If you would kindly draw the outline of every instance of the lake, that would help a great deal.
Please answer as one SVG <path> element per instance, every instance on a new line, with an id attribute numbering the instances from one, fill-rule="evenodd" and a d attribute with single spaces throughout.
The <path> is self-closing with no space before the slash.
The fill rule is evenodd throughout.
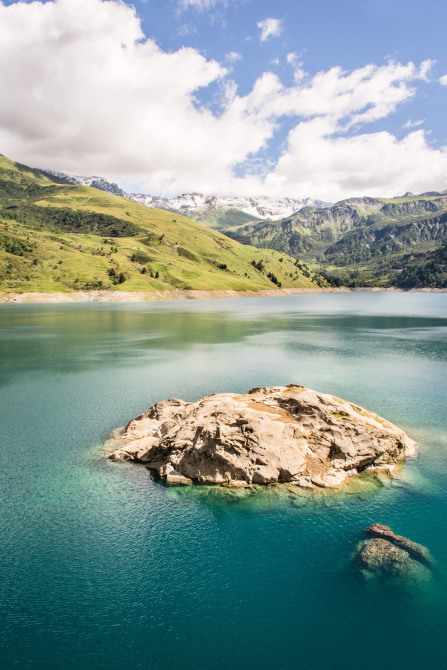
<path id="1" fill-rule="evenodd" d="M 353 670 L 444 668 L 447 604 L 447 293 L 353 292 L 282 297 L 120 304 L 0 305 L 1 512 L 0 517 L 0 662 L 1 668 L 190 670 L 252 669 Z M 169 488 L 154 480 L 146 468 L 128 463 L 113 463 L 104 457 L 104 444 L 111 432 L 159 400 L 176 396 L 189 401 L 215 392 L 246 392 L 253 386 L 297 383 L 359 403 L 404 428 L 421 445 L 418 459 L 408 462 L 400 480 L 347 495 L 314 495 L 310 500 L 273 492 L 229 492 L 208 487 Z M 433 577 L 425 583 L 404 585 L 390 580 L 367 580 L 350 566 L 351 555 L 366 526 L 378 521 L 428 547 L 437 561 Z"/>

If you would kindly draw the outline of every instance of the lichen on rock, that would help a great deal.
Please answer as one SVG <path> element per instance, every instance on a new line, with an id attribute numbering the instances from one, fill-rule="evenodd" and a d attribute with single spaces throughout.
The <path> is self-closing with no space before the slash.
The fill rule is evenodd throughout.
<path id="1" fill-rule="evenodd" d="M 416 454 L 416 444 L 399 428 L 362 407 L 327 394 L 319 393 L 296 384 L 286 386 L 253 388 L 248 394 L 225 393 L 212 395 L 190 403 L 175 398 L 159 402 L 127 424 L 122 437 L 125 443 L 108 456 L 114 460 L 130 460 L 144 464 L 168 483 L 176 484 L 201 483 L 240 486 L 259 484 L 287 483 L 307 488 L 340 486 L 348 477 L 367 470 L 380 469 L 391 472 L 397 463 Z"/>

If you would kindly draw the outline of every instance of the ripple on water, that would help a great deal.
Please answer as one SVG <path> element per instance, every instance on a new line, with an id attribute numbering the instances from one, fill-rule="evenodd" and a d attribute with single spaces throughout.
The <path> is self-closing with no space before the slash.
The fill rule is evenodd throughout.
<path id="1" fill-rule="evenodd" d="M 0 606 L 0 663 L 6 668 L 113 670 L 147 668 L 154 670 L 285 669 L 342 670 L 440 667 L 445 651 L 447 537 L 444 530 L 447 501 L 447 455 L 444 418 L 447 401 L 447 296 L 443 294 L 351 294 L 267 299 L 120 305 L 0 306 L 0 422 L 2 426 Z M 109 462 L 99 447 L 111 430 L 163 398 L 176 397 L 193 400 L 218 391 L 246 392 L 249 387 L 292 382 L 351 399 L 400 425 L 420 443 L 420 457 L 407 464 L 400 479 L 386 482 L 365 478 L 344 493 L 290 491 L 287 487 L 230 491 L 215 487 L 169 488 L 154 480 L 144 467 Z M 379 521 L 429 548 L 437 563 L 431 579 L 417 584 L 381 578 L 365 579 L 349 562 L 366 526 Z"/>

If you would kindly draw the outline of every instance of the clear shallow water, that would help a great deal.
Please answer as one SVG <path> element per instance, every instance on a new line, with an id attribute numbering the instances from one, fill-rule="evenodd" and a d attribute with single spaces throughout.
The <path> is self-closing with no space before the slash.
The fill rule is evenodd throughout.
<path id="1" fill-rule="evenodd" d="M 1 430 L 0 599 L 0 665 L 5 668 L 212 669 L 353 669 L 445 667 L 445 624 L 447 617 L 447 540 L 445 530 L 447 499 L 447 294 L 354 293 L 211 301 L 182 301 L 156 304 L 0 305 L 0 420 Z M 110 432 L 158 400 L 177 396 L 190 401 L 212 392 L 246 391 L 253 386 L 296 382 L 359 402 L 404 427 L 421 445 L 420 457 L 407 465 L 403 479 L 372 494 L 319 499 L 314 504 L 270 495 L 224 495 L 207 489 L 173 490 L 154 482 L 145 468 L 105 461 L 100 447 Z M 430 547 L 438 567 L 431 582 L 403 589 L 389 582 L 365 582 L 349 568 L 349 557 L 366 526 L 374 521 L 390 524 L 394 530 Z"/>

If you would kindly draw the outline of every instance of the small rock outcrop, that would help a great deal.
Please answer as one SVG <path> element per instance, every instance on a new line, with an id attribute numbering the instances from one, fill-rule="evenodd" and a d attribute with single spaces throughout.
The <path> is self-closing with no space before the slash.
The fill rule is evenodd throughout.
<path id="1" fill-rule="evenodd" d="M 408 577 L 418 579 L 427 576 L 427 568 L 433 567 L 433 560 L 427 548 L 404 537 L 395 534 L 390 527 L 381 524 L 375 523 L 364 531 L 367 536 L 372 539 L 363 540 L 357 546 L 354 556 L 354 560 L 360 568 L 372 573 L 385 574 L 402 577 Z"/>
<path id="2" fill-rule="evenodd" d="M 362 407 L 326 394 L 322 394 L 299 385 L 290 384 L 286 386 L 255 388 L 245 395 L 228 393 L 212 395 L 191 403 L 176 399 L 159 402 L 127 424 L 123 436 L 125 443 L 108 456 L 114 460 L 131 460 L 144 464 L 169 483 L 184 484 L 193 482 L 237 486 L 261 484 L 287 483 L 303 487 L 337 487 L 348 477 L 369 469 L 383 469 L 391 472 L 394 466 L 408 456 L 416 455 L 416 444 L 399 428 Z"/>

